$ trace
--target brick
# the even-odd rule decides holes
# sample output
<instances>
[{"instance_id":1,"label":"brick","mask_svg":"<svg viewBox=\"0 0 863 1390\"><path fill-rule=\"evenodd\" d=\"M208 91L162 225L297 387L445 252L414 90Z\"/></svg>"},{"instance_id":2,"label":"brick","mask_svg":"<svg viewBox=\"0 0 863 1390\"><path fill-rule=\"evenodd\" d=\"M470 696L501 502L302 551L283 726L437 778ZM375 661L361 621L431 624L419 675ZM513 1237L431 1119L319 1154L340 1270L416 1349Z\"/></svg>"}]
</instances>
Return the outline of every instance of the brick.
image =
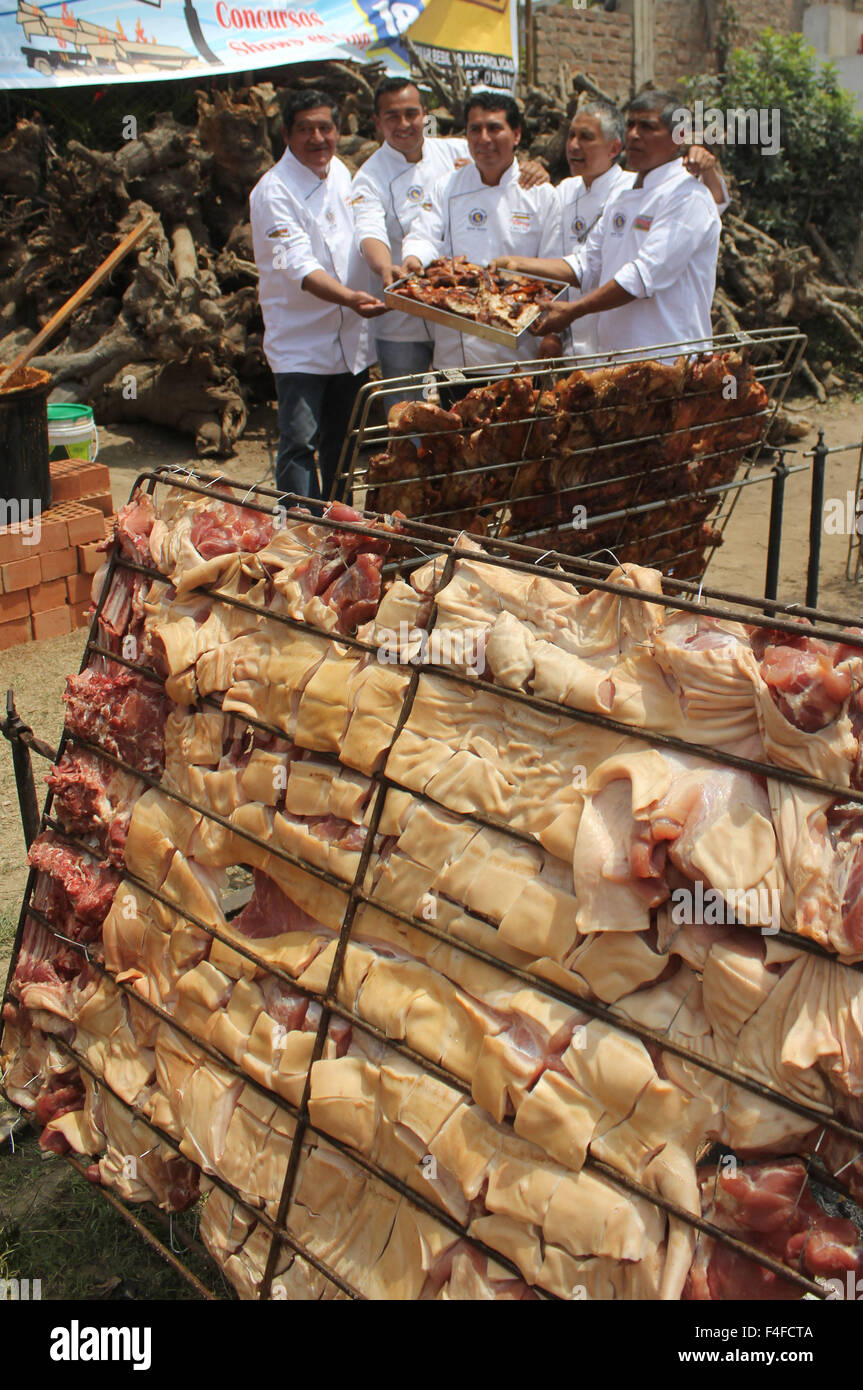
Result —
<instances>
[{"instance_id":1,"label":"brick","mask_svg":"<svg viewBox=\"0 0 863 1390\"><path fill-rule=\"evenodd\" d=\"M72 630L71 611L67 604L32 616L33 638L37 640L63 635Z\"/></svg>"},{"instance_id":2,"label":"brick","mask_svg":"<svg viewBox=\"0 0 863 1390\"><path fill-rule=\"evenodd\" d=\"M92 583L92 573L77 573L68 577L65 582L66 586L66 596L70 604L77 604L90 598Z\"/></svg>"},{"instance_id":3,"label":"brick","mask_svg":"<svg viewBox=\"0 0 863 1390\"><path fill-rule=\"evenodd\" d=\"M99 511L105 516L110 516L113 511L113 500L110 491L93 495L87 494L80 499L82 504Z\"/></svg>"},{"instance_id":4,"label":"brick","mask_svg":"<svg viewBox=\"0 0 863 1390\"><path fill-rule=\"evenodd\" d=\"M65 548L44 554L40 558L42 581L47 582L74 574L77 569L77 553L75 548L67 545Z\"/></svg>"},{"instance_id":5,"label":"brick","mask_svg":"<svg viewBox=\"0 0 863 1390\"><path fill-rule=\"evenodd\" d=\"M35 614L45 612L58 607L66 603L67 596L66 587L67 580L61 577L53 581L35 586L28 591L31 613Z\"/></svg>"},{"instance_id":6,"label":"brick","mask_svg":"<svg viewBox=\"0 0 863 1390\"><path fill-rule=\"evenodd\" d=\"M0 624L0 651L28 642L32 637L31 621L29 617Z\"/></svg>"},{"instance_id":7,"label":"brick","mask_svg":"<svg viewBox=\"0 0 863 1390\"><path fill-rule=\"evenodd\" d=\"M97 548L96 543L91 543L77 546L78 570L81 574L91 575L97 571L104 562L106 557L105 552Z\"/></svg>"},{"instance_id":8,"label":"brick","mask_svg":"<svg viewBox=\"0 0 863 1390\"><path fill-rule=\"evenodd\" d=\"M94 494L110 491L110 471L104 464L86 462L80 475L83 486L82 498Z\"/></svg>"},{"instance_id":9,"label":"brick","mask_svg":"<svg viewBox=\"0 0 863 1390\"><path fill-rule=\"evenodd\" d=\"M0 604L0 623L4 624L21 620L23 617L29 620L30 612L29 595L33 590L22 589L4 595Z\"/></svg>"},{"instance_id":10,"label":"brick","mask_svg":"<svg viewBox=\"0 0 863 1390\"><path fill-rule=\"evenodd\" d=\"M79 499L85 487L84 478L90 465L83 460L63 459L49 464L52 488L52 497L54 505L66 501L73 501Z\"/></svg>"},{"instance_id":11,"label":"brick","mask_svg":"<svg viewBox=\"0 0 863 1390\"><path fill-rule=\"evenodd\" d=\"M103 537L104 529L102 512L76 501L63 503L52 510L66 523L70 545L83 545Z\"/></svg>"},{"instance_id":12,"label":"brick","mask_svg":"<svg viewBox=\"0 0 863 1390\"><path fill-rule=\"evenodd\" d=\"M0 528L0 566L33 557L33 545L24 545L25 535L17 524Z\"/></svg>"},{"instance_id":13,"label":"brick","mask_svg":"<svg viewBox=\"0 0 863 1390\"><path fill-rule=\"evenodd\" d=\"M83 602L74 605L70 605L71 623L73 630L82 627L89 626L91 619L91 606L89 602Z\"/></svg>"},{"instance_id":14,"label":"brick","mask_svg":"<svg viewBox=\"0 0 863 1390\"><path fill-rule=\"evenodd\" d=\"M41 582L41 568L38 556L27 559L22 559L2 566L2 577L5 594L33 587Z\"/></svg>"},{"instance_id":15,"label":"brick","mask_svg":"<svg viewBox=\"0 0 863 1390\"><path fill-rule=\"evenodd\" d=\"M33 548L33 554L43 555L67 549L69 542L66 520L56 512L53 507L43 512L40 519L40 537L38 542Z\"/></svg>"}]
</instances>

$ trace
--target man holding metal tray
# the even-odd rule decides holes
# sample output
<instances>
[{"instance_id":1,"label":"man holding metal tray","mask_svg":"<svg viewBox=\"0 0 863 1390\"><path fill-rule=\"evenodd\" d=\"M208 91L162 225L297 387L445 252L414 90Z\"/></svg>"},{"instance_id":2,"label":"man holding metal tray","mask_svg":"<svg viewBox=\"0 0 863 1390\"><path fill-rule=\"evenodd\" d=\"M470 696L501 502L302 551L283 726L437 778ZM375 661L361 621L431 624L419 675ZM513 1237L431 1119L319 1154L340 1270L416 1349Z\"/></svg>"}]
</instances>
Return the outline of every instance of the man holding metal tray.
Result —
<instances>
[{"instance_id":1,"label":"man holding metal tray","mask_svg":"<svg viewBox=\"0 0 863 1390\"><path fill-rule=\"evenodd\" d=\"M515 153L521 138L521 119L517 103L505 93L477 92L466 101L465 118L468 145L473 162L439 181L425 200L402 245L404 274L418 273L434 259L464 255L472 262L487 265L496 257L512 253L536 258L554 256L560 245L560 221L556 191L548 184L527 188L521 186ZM513 348L436 324L434 364L438 368L511 363L515 358Z\"/></svg>"},{"instance_id":2,"label":"man holding metal tray","mask_svg":"<svg viewBox=\"0 0 863 1390\"><path fill-rule=\"evenodd\" d=\"M712 342L711 308L715 285L721 223L716 201L704 183L691 175L673 131L681 106L671 95L648 90L628 105L626 119L626 152L628 169L637 175L632 186L615 190L584 245L562 259L530 258L509 255L497 261L498 267L566 279L582 289L582 297L574 303L556 303L529 330L534 335L559 334L583 317L596 314L598 351L644 350L685 341Z\"/></svg>"},{"instance_id":3,"label":"man holding metal tray","mask_svg":"<svg viewBox=\"0 0 863 1390\"><path fill-rule=\"evenodd\" d=\"M409 78L386 77L375 87L375 127L383 142L353 178L351 202L356 228L356 242L373 276L369 289L376 296L401 277L402 244L437 181L471 162L468 140L461 138L439 139L426 134L427 108L419 88ZM423 373L431 366L435 335L430 324L415 316L392 309L375 323L375 345L382 378ZM534 160L521 164L518 181L525 189L549 181L548 172Z\"/></svg>"}]
</instances>

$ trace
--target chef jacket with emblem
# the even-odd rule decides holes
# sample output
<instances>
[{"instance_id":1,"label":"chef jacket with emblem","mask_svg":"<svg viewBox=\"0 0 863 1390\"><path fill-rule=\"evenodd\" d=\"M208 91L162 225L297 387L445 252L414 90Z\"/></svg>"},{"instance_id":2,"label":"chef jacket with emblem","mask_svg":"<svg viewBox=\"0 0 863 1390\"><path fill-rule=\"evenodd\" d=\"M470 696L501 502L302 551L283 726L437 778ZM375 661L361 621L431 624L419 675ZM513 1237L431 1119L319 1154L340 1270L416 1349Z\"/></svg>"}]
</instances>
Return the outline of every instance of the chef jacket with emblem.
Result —
<instances>
[{"instance_id":1,"label":"chef jacket with emblem","mask_svg":"<svg viewBox=\"0 0 863 1390\"><path fill-rule=\"evenodd\" d=\"M249 195L254 253L259 272L259 297L265 324L264 351L273 373L297 372L326 375L361 372L373 361L366 322L349 308L323 301L300 287L305 276L321 269L347 286L358 286L362 263L355 246L349 170L334 156L324 179L302 165L287 148L279 162L264 174Z\"/></svg>"},{"instance_id":2,"label":"chef jacket with emblem","mask_svg":"<svg viewBox=\"0 0 863 1390\"><path fill-rule=\"evenodd\" d=\"M561 241L559 256L566 257L585 244L590 233L599 220L610 197L620 189L631 187L637 176L614 163L606 172L595 178L588 188L581 176L564 179L556 188L561 218ZM589 315L574 322L564 343L566 352L578 355L598 353L598 315ZM566 297L570 303L578 300L583 293L579 288L572 288Z\"/></svg>"},{"instance_id":3,"label":"chef jacket with emblem","mask_svg":"<svg viewBox=\"0 0 863 1390\"><path fill-rule=\"evenodd\" d=\"M646 173L643 188L621 189L612 196L584 246L565 258L577 273L585 295L613 279L635 298L631 303L597 314L598 347L601 352L646 348L696 339L708 347L712 341L711 308L715 287L721 220L714 199L702 182L688 173L679 158Z\"/></svg>"},{"instance_id":4,"label":"chef jacket with emblem","mask_svg":"<svg viewBox=\"0 0 863 1390\"><path fill-rule=\"evenodd\" d=\"M467 141L463 139L441 139L426 137L423 142L422 157L417 163L410 163L401 152L385 143L365 161L353 180L351 199L356 230L356 245L361 250L364 239L373 238L390 246L394 265L401 263L403 241L436 182L452 172L457 161L470 159ZM425 342L432 339L432 325L414 315L391 311L374 320L374 336L386 341ZM380 299L384 291L380 277L368 269L368 289Z\"/></svg>"},{"instance_id":5,"label":"chef jacket with emblem","mask_svg":"<svg viewBox=\"0 0 863 1390\"><path fill-rule=\"evenodd\" d=\"M549 183L528 189L519 185L520 169L515 159L495 186L485 185L476 165L465 166L437 183L416 219L402 246L403 259L413 255L425 265L439 257L465 256L472 262L487 265L496 257L516 255L534 258L560 257L560 222L556 192ZM436 324L434 366L455 367L512 362L513 350ZM521 357L535 357L535 340L526 339L528 345Z\"/></svg>"}]
</instances>

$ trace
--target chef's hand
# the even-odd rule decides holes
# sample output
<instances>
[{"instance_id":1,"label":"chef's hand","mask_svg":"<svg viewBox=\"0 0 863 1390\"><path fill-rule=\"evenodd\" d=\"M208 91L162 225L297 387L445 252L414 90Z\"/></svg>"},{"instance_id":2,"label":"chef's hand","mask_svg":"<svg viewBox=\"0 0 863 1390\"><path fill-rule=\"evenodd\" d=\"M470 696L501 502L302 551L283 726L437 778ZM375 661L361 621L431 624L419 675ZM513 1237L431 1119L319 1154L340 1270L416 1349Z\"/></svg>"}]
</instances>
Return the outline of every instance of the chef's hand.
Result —
<instances>
[{"instance_id":1,"label":"chef's hand","mask_svg":"<svg viewBox=\"0 0 863 1390\"><path fill-rule=\"evenodd\" d=\"M538 357L543 358L553 358L563 356L563 345L561 337L554 334L547 334L541 341L538 352Z\"/></svg>"},{"instance_id":2,"label":"chef's hand","mask_svg":"<svg viewBox=\"0 0 863 1390\"><path fill-rule=\"evenodd\" d=\"M686 170L697 177L701 177L705 174L717 169L718 161L716 155L703 146L691 146L683 161Z\"/></svg>"},{"instance_id":3,"label":"chef's hand","mask_svg":"<svg viewBox=\"0 0 863 1390\"><path fill-rule=\"evenodd\" d=\"M490 265L490 269L495 270L501 270L518 271L520 267L520 258L515 256L501 256L493 259Z\"/></svg>"},{"instance_id":4,"label":"chef's hand","mask_svg":"<svg viewBox=\"0 0 863 1390\"><path fill-rule=\"evenodd\" d=\"M519 185L523 188L528 189L551 182L548 170L536 160L528 159L519 164L520 170Z\"/></svg>"},{"instance_id":5,"label":"chef's hand","mask_svg":"<svg viewBox=\"0 0 863 1390\"><path fill-rule=\"evenodd\" d=\"M348 306L360 316L366 319L374 318L388 312L387 305L370 294L363 291L354 291Z\"/></svg>"},{"instance_id":6,"label":"chef's hand","mask_svg":"<svg viewBox=\"0 0 863 1390\"><path fill-rule=\"evenodd\" d=\"M391 264L382 268L380 274L382 282L383 288L387 287L403 277L402 272L402 268L398 265Z\"/></svg>"},{"instance_id":7,"label":"chef's hand","mask_svg":"<svg viewBox=\"0 0 863 1390\"><path fill-rule=\"evenodd\" d=\"M554 305L537 318L528 330L534 337L544 337L548 335L560 336L568 327L576 315L573 311L576 306L570 305Z\"/></svg>"},{"instance_id":8,"label":"chef's hand","mask_svg":"<svg viewBox=\"0 0 863 1390\"><path fill-rule=\"evenodd\" d=\"M422 273L423 269L421 261L417 257L411 256L407 256L403 262L401 268L404 276Z\"/></svg>"}]
</instances>

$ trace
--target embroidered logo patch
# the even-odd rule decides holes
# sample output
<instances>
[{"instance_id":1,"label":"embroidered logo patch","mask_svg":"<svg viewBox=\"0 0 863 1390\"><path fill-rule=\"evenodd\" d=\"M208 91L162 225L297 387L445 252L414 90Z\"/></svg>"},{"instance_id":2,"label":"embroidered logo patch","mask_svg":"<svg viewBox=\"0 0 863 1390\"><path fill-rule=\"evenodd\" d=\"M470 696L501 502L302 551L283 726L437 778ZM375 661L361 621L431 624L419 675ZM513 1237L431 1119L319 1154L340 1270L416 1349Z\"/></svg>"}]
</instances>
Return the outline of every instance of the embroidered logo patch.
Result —
<instances>
[{"instance_id":1,"label":"embroidered logo patch","mask_svg":"<svg viewBox=\"0 0 863 1390\"><path fill-rule=\"evenodd\" d=\"M650 229L652 225L653 218L641 215L634 220L634 227L637 229L646 231Z\"/></svg>"},{"instance_id":2,"label":"embroidered logo patch","mask_svg":"<svg viewBox=\"0 0 863 1390\"><path fill-rule=\"evenodd\" d=\"M626 224L626 217L623 213L619 212L613 217L613 227L615 231L620 232L622 231Z\"/></svg>"},{"instance_id":3,"label":"embroidered logo patch","mask_svg":"<svg viewBox=\"0 0 863 1390\"><path fill-rule=\"evenodd\" d=\"M412 202L417 202L422 199L424 190L420 185L414 185L407 189L406 198Z\"/></svg>"},{"instance_id":4,"label":"embroidered logo patch","mask_svg":"<svg viewBox=\"0 0 863 1390\"><path fill-rule=\"evenodd\" d=\"M477 208L470 211L469 216L469 220L472 226L477 227L481 227L486 223L488 214L483 208Z\"/></svg>"},{"instance_id":5,"label":"embroidered logo patch","mask_svg":"<svg viewBox=\"0 0 863 1390\"><path fill-rule=\"evenodd\" d=\"M584 218L578 216L573 219L571 226L572 233L577 236L581 235L586 230L586 222Z\"/></svg>"},{"instance_id":6,"label":"embroidered logo patch","mask_svg":"<svg viewBox=\"0 0 863 1390\"><path fill-rule=\"evenodd\" d=\"M326 219L329 224L333 224L335 221L335 214L332 209L327 208L326 213Z\"/></svg>"},{"instance_id":7,"label":"embroidered logo patch","mask_svg":"<svg viewBox=\"0 0 863 1390\"><path fill-rule=\"evenodd\" d=\"M268 238L276 239L283 236L289 235L292 229L288 227L279 227L277 226L270 229L266 234Z\"/></svg>"}]
</instances>

